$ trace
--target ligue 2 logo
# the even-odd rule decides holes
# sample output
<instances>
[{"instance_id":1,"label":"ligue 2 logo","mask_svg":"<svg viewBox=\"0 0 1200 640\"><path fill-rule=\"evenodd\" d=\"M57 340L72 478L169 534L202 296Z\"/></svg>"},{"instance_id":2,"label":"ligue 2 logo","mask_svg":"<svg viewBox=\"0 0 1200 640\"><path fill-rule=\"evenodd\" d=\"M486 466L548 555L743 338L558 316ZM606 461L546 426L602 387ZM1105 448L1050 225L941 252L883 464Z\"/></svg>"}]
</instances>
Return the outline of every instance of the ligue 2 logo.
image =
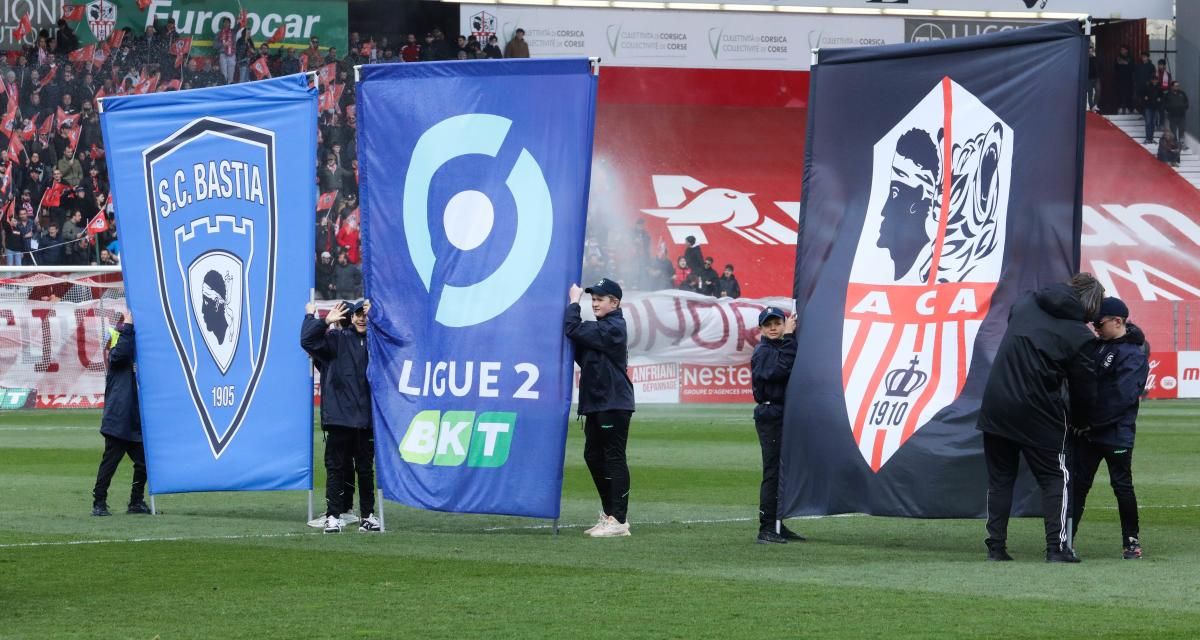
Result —
<instances>
[{"instance_id":1,"label":"ligue 2 logo","mask_svg":"<svg viewBox=\"0 0 1200 640\"><path fill-rule=\"evenodd\" d=\"M549 188L540 165L524 147L504 181L516 206L516 225L512 247L499 266L482 280L468 285L443 284L434 320L446 327L464 327L476 325L497 317L520 299L540 272L549 251L553 229L553 204ZM415 144L406 176L403 200L403 224L409 252L415 268L426 290L432 293L434 268L437 261L430 233L428 203L431 183L438 170L453 159L469 155L481 155L496 158L513 124L508 118L490 114L464 114L445 119L426 130ZM477 248L487 239L493 229L495 214L493 204L486 194L475 190L463 190L449 199L442 216L447 240L457 249L466 252Z\"/></svg>"}]
</instances>

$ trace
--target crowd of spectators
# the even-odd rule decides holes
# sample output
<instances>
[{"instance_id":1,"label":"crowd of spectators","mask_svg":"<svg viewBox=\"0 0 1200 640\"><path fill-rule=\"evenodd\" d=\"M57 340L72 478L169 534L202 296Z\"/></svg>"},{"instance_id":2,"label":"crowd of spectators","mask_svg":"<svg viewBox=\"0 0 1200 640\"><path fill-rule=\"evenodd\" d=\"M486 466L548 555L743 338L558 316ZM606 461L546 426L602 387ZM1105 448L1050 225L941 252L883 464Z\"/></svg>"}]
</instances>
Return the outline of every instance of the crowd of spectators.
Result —
<instances>
[{"instance_id":1,"label":"crowd of spectators","mask_svg":"<svg viewBox=\"0 0 1200 640\"><path fill-rule=\"evenodd\" d=\"M686 237L687 246L683 253L672 260L665 240L660 239L652 248L652 240L643 220L637 220L631 228L626 224L611 225L607 218L593 213L588 216L588 228L585 241L583 278L584 282L594 282L605 276L615 280L625 289L633 291L682 290L720 298L741 298L741 290L732 264L725 264L721 272L716 271L713 256L705 256L695 237Z\"/></svg>"},{"instance_id":2,"label":"crowd of spectators","mask_svg":"<svg viewBox=\"0 0 1200 640\"><path fill-rule=\"evenodd\" d=\"M312 38L307 48L284 46L272 41L255 42L250 31L227 19L215 36L211 49L192 48L191 38L178 33L173 20L147 27L140 35L125 29L113 32L106 41L82 46L70 22L59 20L55 28L38 31L35 44L3 53L0 70L4 91L0 93L0 139L6 143L0 153L0 238L7 265L116 265L121 259L97 105L100 97L209 87L307 71L320 74L319 148L317 152L319 200L315 260L319 295L325 299L361 296L355 97L350 75L354 65L530 56L520 28L502 51L495 35L481 43L475 36L459 36L451 43L439 28L423 35L408 34L400 44L351 33L346 56Z\"/></svg>"},{"instance_id":3,"label":"crowd of spectators","mask_svg":"<svg viewBox=\"0 0 1200 640\"><path fill-rule=\"evenodd\" d=\"M460 34L452 41L438 28L422 35L407 34L400 43L350 33L347 55L341 57L336 47L324 47L315 36L304 49L254 41L250 32L228 19L215 35L211 50L201 51L175 29L173 19L134 35L129 29L114 32L107 41L82 47L69 23L61 19L56 29L39 31L35 46L5 53L0 65L5 90L0 95L0 139L8 142L0 154L0 227L7 265L118 265L120 256L97 103L99 97L209 87L315 70L320 77L317 165L318 198L314 260L317 296L325 300L362 297L358 185L357 128L353 67L362 64L529 57L529 49L522 28L502 47L494 35L484 41ZM740 290L731 264L718 273L711 257L705 258L693 240L683 255L672 261L664 241L653 247L642 220L632 228L607 229L603 220L591 215L583 268L588 279L614 275L630 290L680 289L720 297L739 297Z\"/></svg>"}]
</instances>

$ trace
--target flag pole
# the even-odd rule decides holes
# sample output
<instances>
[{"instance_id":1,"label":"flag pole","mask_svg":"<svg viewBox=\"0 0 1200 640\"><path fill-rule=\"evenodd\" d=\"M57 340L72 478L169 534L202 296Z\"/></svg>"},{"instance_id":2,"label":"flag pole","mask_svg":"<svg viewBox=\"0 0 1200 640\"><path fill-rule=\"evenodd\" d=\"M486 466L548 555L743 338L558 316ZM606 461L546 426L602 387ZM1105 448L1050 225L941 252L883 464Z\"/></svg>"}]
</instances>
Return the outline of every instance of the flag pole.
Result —
<instances>
[{"instance_id":1,"label":"flag pole","mask_svg":"<svg viewBox=\"0 0 1200 640\"><path fill-rule=\"evenodd\" d=\"M313 518L314 487L313 484L314 474L310 469L310 487L308 491L307 522L311 522ZM309 423L310 435L309 439L310 445L310 462L313 458L313 450L311 429L315 418L314 413L313 404L310 397L309 407L310 409L310 418ZM310 288L310 293L309 304L315 304L315 288ZM310 380L312 380L315 369L315 362L310 358ZM311 385L309 391L311 392Z\"/></svg>"}]
</instances>

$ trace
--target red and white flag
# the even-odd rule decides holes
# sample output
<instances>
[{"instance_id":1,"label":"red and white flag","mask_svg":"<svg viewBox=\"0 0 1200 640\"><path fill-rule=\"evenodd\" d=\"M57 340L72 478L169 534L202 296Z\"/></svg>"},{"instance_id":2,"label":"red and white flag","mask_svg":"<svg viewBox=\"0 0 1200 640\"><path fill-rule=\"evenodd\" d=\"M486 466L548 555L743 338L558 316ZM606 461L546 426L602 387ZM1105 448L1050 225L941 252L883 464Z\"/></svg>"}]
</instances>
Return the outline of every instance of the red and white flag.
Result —
<instances>
[{"instance_id":1,"label":"red and white flag","mask_svg":"<svg viewBox=\"0 0 1200 640\"><path fill-rule=\"evenodd\" d=\"M115 50L120 48L125 34L124 30L118 29L114 29L107 42L111 49Z\"/></svg>"},{"instance_id":2,"label":"red and white flag","mask_svg":"<svg viewBox=\"0 0 1200 640\"><path fill-rule=\"evenodd\" d=\"M152 3L152 0L137 0L137 5L139 10L143 11L147 10Z\"/></svg>"},{"instance_id":3,"label":"red and white flag","mask_svg":"<svg viewBox=\"0 0 1200 640\"><path fill-rule=\"evenodd\" d=\"M66 126L75 127L79 119L79 114L68 114L60 107L59 107L56 114L58 127Z\"/></svg>"},{"instance_id":4,"label":"red and white flag","mask_svg":"<svg viewBox=\"0 0 1200 640\"><path fill-rule=\"evenodd\" d=\"M331 209L335 202L338 191L334 191L320 194L317 204L317 211L322 211Z\"/></svg>"},{"instance_id":5,"label":"red and white flag","mask_svg":"<svg viewBox=\"0 0 1200 640\"><path fill-rule=\"evenodd\" d=\"M19 135L14 135L10 137L7 149L9 157L12 161L19 163L23 162L21 158L25 151L24 145Z\"/></svg>"},{"instance_id":6,"label":"red and white flag","mask_svg":"<svg viewBox=\"0 0 1200 640\"><path fill-rule=\"evenodd\" d=\"M61 19L73 22L78 22L84 20L86 9L86 5L80 5L65 3L62 6Z\"/></svg>"},{"instance_id":7,"label":"red and white flag","mask_svg":"<svg viewBox=\"0 0 1200 640\"><path fill-rule=\"evenodd\" d=\"M285 29L284 25L280 25L270 37L266 40L266 44L270 45L275 44L281 42L284 38L285 33Z\"/></svg>"},{"instance_id":8,"label":"red and white flag","mask_svg":"<svg viewBox=\"0 0 1200 640\"><path fill-rule=\"evenodd\" d=\"M266 56L261 56L251 65L250 69L254 74L255 78L259 80L272 77L269 69L269 65Z\"/></svg>"},{"instance_id":9,"label":"red and white flag","mask_svg":"<svg viewBox=\"0 0 1200 640\"><path fill-rule=\"evenodd\" d=\"M344 88L344 84L333 84L327 86L326 90L321 94L319 102L319 111L341 111L340 101Z\"/></svg>"},{"instance_id":10,"label":"red and white flag","mask_svg":"<svg viewBox=\"0 0 1200 640\"><path fill-rule=\"evenodd\" d=\"M89 236L105 232L107 229L107 222L103 211L98 211L88 224L86 229Z\"/></svg>"},{"instance_id":11,"label":"red and white flag","mask_svg":"<svg viewBox=\"0 0 1200 640\"><path fill-rule=\"evenodd\" d=\"M32 32L33 28L28 13L20 18L17 26L13 32L13 41L20 41L24 39L26 35Z\"/></svg>"},{"instance_id":12,"label":"red and white flag","mask_svg":"<svg viewBox=\"0 0 1200 640\"><path fill-rule=\"evenodd\" d=\"M74 154L77 148L79 142L81 131L81 126L74 126L68 130L69 150Z\"/></svg>"},{"instance_id":13,"label":"red and white flag","mask_svg":"<svg viewBox=\"0 0 1200 640\"><path fill-rule=\"evenodd\" d=\"M133 94L144 94L153 93L157 86L159 79L159 75L155 74L143 78L137 82L133 88Z\"/></svg>"},{"instance_id":14,"label":"red and white flag","mask_svg":"<svg viewBox=\"0 0 1200 640\"><path fill-rule=\"evenodd\" d=\"M336 79L337 73L337 67L336 63L330 63L322 66L318 71L318 75L321 83L327 85L331 83Z\"/></svg>"},{"instance_id":15,"label":"red and white flag","mask_svg":"<svg viewBox=\"0 0 1200 640\"><path fill-rule=\"evenodd\" d=\"M82 64L92 62L97 48L95 42L86 46L77 49L71 52L68 57L70 62L77 64Z\"/></svg>"}]
</instances>

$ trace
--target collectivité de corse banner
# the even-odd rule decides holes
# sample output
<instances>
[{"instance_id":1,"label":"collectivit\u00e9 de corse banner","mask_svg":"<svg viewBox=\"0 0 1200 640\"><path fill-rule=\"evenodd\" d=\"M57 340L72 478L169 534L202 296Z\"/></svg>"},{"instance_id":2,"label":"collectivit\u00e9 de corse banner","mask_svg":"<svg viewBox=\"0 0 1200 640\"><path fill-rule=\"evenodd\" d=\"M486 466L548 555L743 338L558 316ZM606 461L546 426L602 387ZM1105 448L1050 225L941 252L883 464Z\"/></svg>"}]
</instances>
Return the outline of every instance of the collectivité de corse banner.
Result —
<instances>
[{"instance_id":1,"label":"collectivit\u00e9 de corse banner","mask_svg":"<svg viewBox=\"0 0 1200 640\"><path fill-rule=\"evenodd\" d=\"M129 27L135 36L142 34L149 24L164 25L168 19L174 19L179 35L192 37L192 48L203 48L202 55L207 55L215 34L220 30L222 21L228 18L236 30L241 10L246 10L246 25L256 46L263 43L283 27L281 45L307 48L311 37L318 37L322 48L335 47L344 55L348 40L347 7L345 0L257 0L241 2L237 0L151 0L144 10L139 8L137 0L76 0L74 4L85 6L84 19L74 26L82 44L108 40L113 30ZM55 0L54 5L74 6L70 0L61 3Z\"/></svg>"}]
</instances>

